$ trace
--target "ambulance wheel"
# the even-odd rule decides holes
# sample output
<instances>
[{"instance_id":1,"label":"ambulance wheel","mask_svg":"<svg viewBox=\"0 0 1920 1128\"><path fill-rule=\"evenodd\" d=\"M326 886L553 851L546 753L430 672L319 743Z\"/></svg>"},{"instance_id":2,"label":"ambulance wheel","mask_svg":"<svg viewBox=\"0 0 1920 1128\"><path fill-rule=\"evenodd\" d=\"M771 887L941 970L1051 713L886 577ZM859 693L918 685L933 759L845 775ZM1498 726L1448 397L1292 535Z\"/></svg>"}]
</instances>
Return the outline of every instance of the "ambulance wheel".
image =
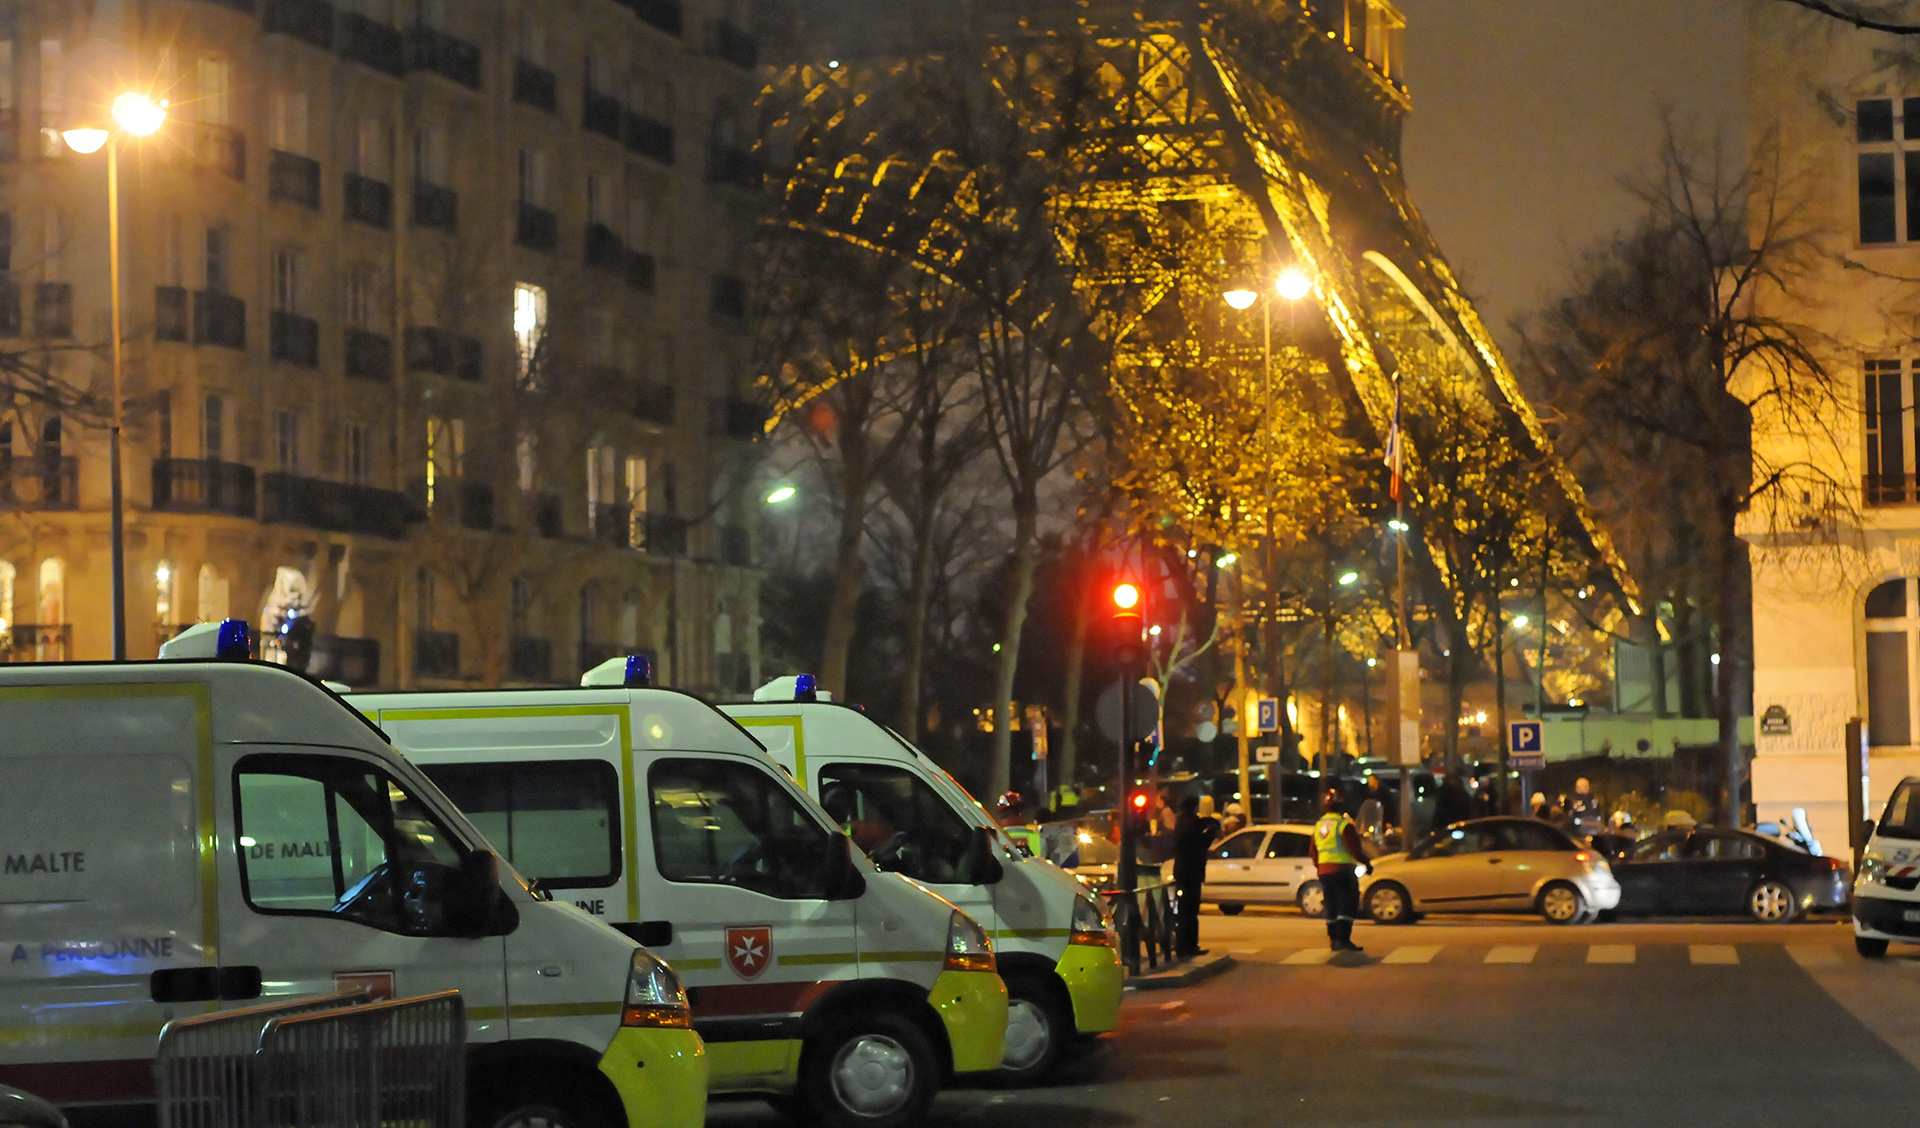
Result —
<instances>
[{"instance_id":1,"label":"ambulance wheel","mask_svg":"<svg viewBox=\"0 0 1920 1128\"><path fill-rule=\"evenodd\" d=\"M1889 945L1889 940L1857 936L1855 940L1857 954L1867 958L1881 958L1886 955Z\"/></svg>"},{"instance_id":2,"label":"ambulance wheel","mask_svg":"<svg viewBox=\"0 0 1920 1128\"><path fill-rule=\"evenodd\" d=\"M527 1086L490 1094L476 1101L468 1122L471 1128L614 1128L598 1110L589 1107L584 1097L571 1095L561 1096L548 1088Z\"/></svg>"},{"instance_id":3,"label":"ambulance wheel","mask_svg":"<svg viewBox=\"0 0 1920 1128\"><path fill-rule=\"evenodd\" d=\"M1241 914L1245 906L1243 904L1223 902L1216 905L1221 915L1234 916Z\"/></svg>"},{"instance_id":4,"label":"ambulance wheel","mask_svg":"<svg viewBox=\"0 0 1920 1128\"><path fill-rule=\"evenodd\" d=\"M1069 1010L1048 983L1030 976L1014 975L1006 979L1009 998L1009 1010L1005 1054L1002 1065L992 1076L994 1083L1004 1086L1024 1086L1038 1083L1052 1070L1065 1043L1075 1031Z\"/></svg>"},{"instance_id":5,"label":"ambulance wheel","mask_svg":"<svg viewBox=\"0 0 1920 1128\"><path fill-rule=\"evenodd\" d=\"M902 1128L919 1120L937 1093L940 1078L932 1047L926 1035L905 1016L886 1013L850 1016L804 1046L798 1088L813 1123L828 1128Z\"/></svg>"}]
</instances>

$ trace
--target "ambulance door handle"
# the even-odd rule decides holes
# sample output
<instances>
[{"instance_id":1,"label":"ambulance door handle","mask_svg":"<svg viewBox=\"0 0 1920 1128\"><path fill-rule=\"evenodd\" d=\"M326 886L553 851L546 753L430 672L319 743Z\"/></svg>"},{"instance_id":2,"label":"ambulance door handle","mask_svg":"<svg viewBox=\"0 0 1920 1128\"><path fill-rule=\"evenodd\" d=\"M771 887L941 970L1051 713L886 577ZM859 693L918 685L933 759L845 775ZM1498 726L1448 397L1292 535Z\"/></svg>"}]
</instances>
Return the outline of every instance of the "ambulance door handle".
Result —
<instances>
[{"instance_id":1,"label":"ambulance door handle","mask_svg":"<svg viewBox=\"0 0 1920 1128\"><path fill-rule=\"evenodd\" d=\"M555 978L563 976L563 969L557 965L551 965L540 968L536 971L537 976Z\"/></svg>"}]
</instances>

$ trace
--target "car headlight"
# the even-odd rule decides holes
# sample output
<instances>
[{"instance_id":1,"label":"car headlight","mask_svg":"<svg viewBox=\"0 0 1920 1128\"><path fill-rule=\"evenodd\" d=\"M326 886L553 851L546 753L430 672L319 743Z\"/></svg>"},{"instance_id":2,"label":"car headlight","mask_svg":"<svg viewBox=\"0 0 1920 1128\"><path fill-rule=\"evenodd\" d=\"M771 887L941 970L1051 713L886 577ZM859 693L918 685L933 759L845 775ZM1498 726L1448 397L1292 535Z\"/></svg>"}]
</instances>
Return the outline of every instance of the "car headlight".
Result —
<instances>
[{"instance_id":1,"label":"car headlight","mask_svg":"<svg viewBox=\"0 0 1920 1128\"><path fill-rule=\"evenodd\" d=\"M1112 921L1104 908L1091 897L1080 895L1075 897L1069 940L1069 944L1117 947L1117 939Z\"/></svg>"},{"instance_id":2,"label":"car headlight","mask_svg":"<svg viewBox=\"0 0 1920 1128\"><path fill-rule=\"evenodd\" d=\"M1886 876L1887 866L1885 858L1869 851L1863 857L1857 874L1860 884L1883 884Z\"/></svg>"},{"instance_id":3,"label":"car headlight","mask_svg":"<svg viewBox=\"0 0 1920 1128\"><path fill-rule=\"evenodd\" d=\"M946 946L945 969L952 971L980 971L993 972L998 970L991 940L983 928L968 915L958 909L951 914Z\"/></svg>"},{"instance_id":4,"label":"car headlight","mask_svg":"<svg viewBox=\"0 0 1920 1128\"><path fill-rule=\"evenodd\" d=\"M667 964L644 948L637 948L633 953L623 1010L622 1023L623 1027L691 1028L688 999L680 980Z\"/></svg>"}]
</instances>

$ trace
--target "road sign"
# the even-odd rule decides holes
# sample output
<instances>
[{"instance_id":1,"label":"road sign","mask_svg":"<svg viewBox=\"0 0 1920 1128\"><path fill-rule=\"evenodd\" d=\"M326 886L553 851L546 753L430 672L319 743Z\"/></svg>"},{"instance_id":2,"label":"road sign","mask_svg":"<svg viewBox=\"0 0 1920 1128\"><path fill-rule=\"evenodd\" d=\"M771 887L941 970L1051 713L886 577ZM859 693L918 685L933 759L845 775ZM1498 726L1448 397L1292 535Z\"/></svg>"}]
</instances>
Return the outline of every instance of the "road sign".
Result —
<instances>
[{"instance_id":1,"label":"road sign","mask_svg":"<svg viewBox=\"0 0 1920 1128\"><path fill-rule=\"evenodd\" d=\"M1279 731L1279 703L1277 698L1263 697L1258 700L1257 721L1258 731L1262 733Z\"/></svg>"},{"instance_id":2,"label":"road sign","mask_svg":"<svg viewBox=\"0 0 1920 1128\"><path fill-rule=\"evenodd\" d=\"M1278 763L1280 752L1278 745L1272 746L1260 746L1255 748L1255 762L1265 764Z\"/></svg>"},{"instance_id":3,"label":"road sign","mask_svg":"<svg viewBox=\"0 0 1920 1128\"><path fill-rule=\"evenodd\" d=\"M1509 765L1512 770L1529 771L1544 769L1545 763L1542 722L1537 720L1511 722L1509 728Z\"/></svg>"}]
</instances>

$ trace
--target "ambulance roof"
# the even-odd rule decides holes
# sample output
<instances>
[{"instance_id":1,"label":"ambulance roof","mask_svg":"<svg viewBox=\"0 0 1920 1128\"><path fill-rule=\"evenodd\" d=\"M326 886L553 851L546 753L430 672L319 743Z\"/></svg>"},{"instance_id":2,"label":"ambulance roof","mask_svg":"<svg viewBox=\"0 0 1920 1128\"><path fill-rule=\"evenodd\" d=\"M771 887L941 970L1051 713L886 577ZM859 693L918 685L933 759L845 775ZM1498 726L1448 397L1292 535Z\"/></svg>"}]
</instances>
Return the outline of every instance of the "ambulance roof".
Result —
<instances>
[{"instance_id":1,"label":"ambulance roof","mask_svg":"<svg viewBox=\"0 0 1920 1128\"><path fill-rule=\"evenodd\" d=\"M570 689L494 690L356 694L345 700L356 709L379 714L382 725L402 723L392 716L418 710L526 710L615 705L630 707L633 721L631 737L635 750L708 751L763 755L767 750L734 720L697 696L666 688L593 688ZM397 742L409 748L419 747L418 733Z\"/></svg>"}]
</instances>

